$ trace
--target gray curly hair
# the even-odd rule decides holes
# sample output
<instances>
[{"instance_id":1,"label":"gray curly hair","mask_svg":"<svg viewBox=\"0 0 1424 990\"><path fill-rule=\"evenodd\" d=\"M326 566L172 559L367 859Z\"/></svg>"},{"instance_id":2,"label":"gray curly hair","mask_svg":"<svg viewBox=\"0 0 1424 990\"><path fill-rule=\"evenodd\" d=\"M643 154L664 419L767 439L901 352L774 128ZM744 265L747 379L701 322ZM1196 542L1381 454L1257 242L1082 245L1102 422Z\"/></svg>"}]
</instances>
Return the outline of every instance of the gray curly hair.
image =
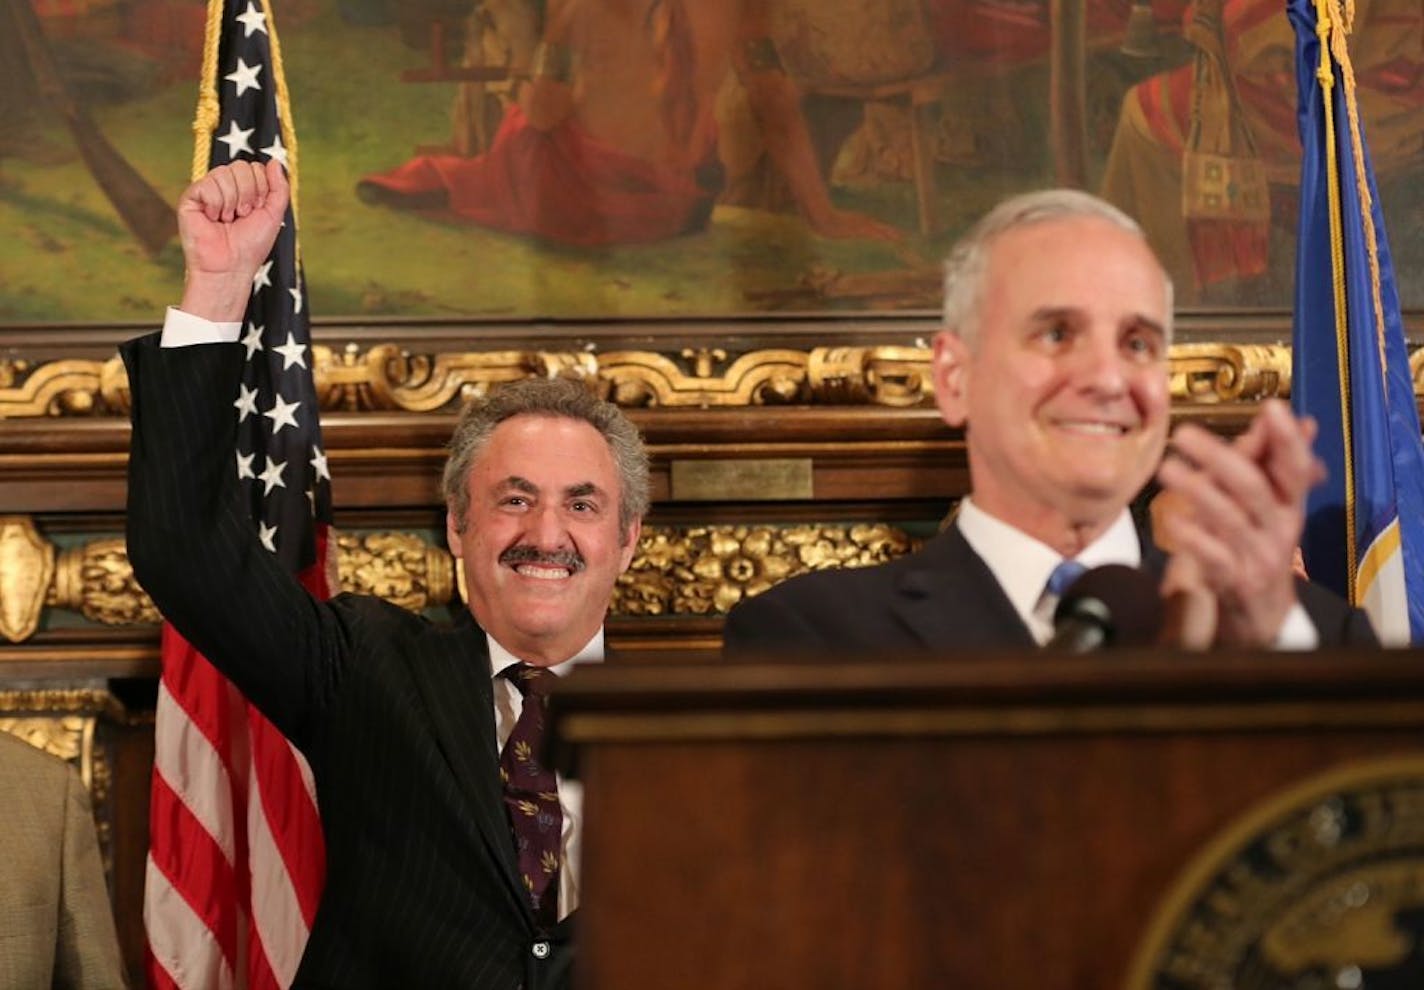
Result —
<instances>
[{"instance_id":1,"label":"gray curly hair","mask_svg":"<svg viewBox=\"0 0 1424 990\"><path fill-rule=\"evenodd\" d=\"M596 397L586 386L570 379L528 379L509 383L493 391L486 399L473 401L464 408L449 443L442 484L445 501L461 533L465 529L470 500L469 477L472 465L500 423L519 415L563 417L588 423L607 441L620 478L619 513L620 539L626 544L632 524L646 514L650 501L648 458L639 432L617 406Z\"/></svg>"}]
</instances>

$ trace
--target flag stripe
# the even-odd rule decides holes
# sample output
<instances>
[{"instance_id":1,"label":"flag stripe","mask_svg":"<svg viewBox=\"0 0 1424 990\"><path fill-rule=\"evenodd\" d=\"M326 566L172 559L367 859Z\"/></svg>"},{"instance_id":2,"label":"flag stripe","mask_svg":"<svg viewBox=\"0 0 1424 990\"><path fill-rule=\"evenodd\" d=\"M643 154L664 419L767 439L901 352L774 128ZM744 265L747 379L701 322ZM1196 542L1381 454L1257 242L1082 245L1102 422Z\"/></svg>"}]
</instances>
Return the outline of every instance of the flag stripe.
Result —
<instances>
[{"instance_id":1,"label":"flag stripe","mask_svg":"<svg viewBox=\"0 0 1424 990\"><path fill-rule=\"evenodd\" d=\"M282 853L270 828L271 818L263 807L263 775L254 763L255 779L254 799L249 807L249 830L254 896L253 910L254 930L266 962L281 986L289 986L294 977L309 930L309 920L303 916L303 909Z\"/></svg>"},{"instance_id":2,"label":"flag stripe","mask_svg":"<svg viewBox=\"0 0 1424 990\"><path fill-rule=\"evenodd\" d=\"M147 866L145 888L145 923L149 938L150 965L149 980L155 985L169 985L182 990L230 990L234 985L233 970L228 960L234 958L219 945L211 924L194 911L188 901L169 882L169 876L150 856Z\"/></svg>"},{"instance_id":3,"label":"flag stripe","mask_svg":"<svg viewBox=\"0 0 1424 990\"><path fill-rule=\"evenodd\" d=\"M260 808L264 835L270 842L272 855L280 859L285 883L290 878L296 881L294 895L299 908L292 916L306 930L314 922L321 879L324 872L324 851L320 839L320 821L313 796L306 783L310 773L304 761L287 740L255 709L251 714L249 728L253 742L253 759L255 794L254 807ZM259 854L255 843L251 854L255 857Z\"/></svg>"},{"instance_id":4,"label":"flag stripe","mask_svg":"<svg viewBox=\"0 0 1424 990\"><path fill-rule=\"evenodd\" d=\"M156 728L151 873L160 879L146 897L145 918L150 930L151 976L157 985L208 989L220 975L254 990L291 985L319 904L326 862L311 772L298 752L177 634L165 632L163 653L166 694ZM311 373L310 334L296 236L295 134L268 0L210 0L197 115L194 178L237 159L281 162L295 193L275 245L256 277L242 328L247 355L234 414L238 444L235 471L256 532L252 535L294 573L311 572L313 594L324 599L330 498Z\"/></svg>"},{"instance_id":5,"label":"flag stripe","mask_svg":"<svg viewBox=\"0 0 1424 990\"><path fill-rule=\"evenodd\" d=\"M1363 556L1358 572L1357 587L1362 598L1368 596L1377 579L1391 557L1399 553L1401 544L1400 528L1396 517L1373 542Z\"/></svg>"},{"instance_id":6,"label":"flag stripe","mask_svg":"<svg viewBox=\"0 0 1424 990\"><path fill-rule=\"evenodd\" d=\"M232 789L228 769L220 758L209 736L196 725L183 704L176 700L165 680L161 680L155 718L155 772L174 793L186 812L195 819L218 846L229 865L235 861L236 853L231 818ZM195 695L213 692L189 692L184 699L191 702Z\"/></svg>"}]
</instances>

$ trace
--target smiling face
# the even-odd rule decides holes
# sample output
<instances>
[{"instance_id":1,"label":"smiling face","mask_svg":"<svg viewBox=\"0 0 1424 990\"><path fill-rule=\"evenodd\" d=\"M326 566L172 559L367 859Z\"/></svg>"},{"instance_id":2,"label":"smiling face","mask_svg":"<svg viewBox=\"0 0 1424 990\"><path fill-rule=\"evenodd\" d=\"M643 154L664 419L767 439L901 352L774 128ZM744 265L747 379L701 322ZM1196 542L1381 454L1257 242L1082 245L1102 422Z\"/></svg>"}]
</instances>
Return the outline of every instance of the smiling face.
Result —
<instances>
[{"instance_id":1,"label":"smiling face","mask_svg":"<svg viewBox=\"0 0 1424 990\"><path fill-rule=\"evenodd\" d=\"M965 426L974 500L979 507L1066 554L1074 554L1108 527L1152 474L1164 450L1169 419L1167 368L1168 295L1164 272L1141 237L1102 218L1075 216L1046 220L1006 231L991 242L972 345L953 332L942 332L935 340L934 369L937 402L947 423Z\"/></svg>"},{"instance_id":2,"label":"smiling face","mask_svg":"<svg viewBox=\"0 0 1424 990\"><path fill-rule=\"evenodd\" d=\"M521 414L500 422L474 460L469 475L469 506L463 528L452 513L446 515L449 547L462 563L472 612L483 629L514 655L532 664L553 665L571 657L590 640L602 624L617 577L630 565L641 523L633 520L625 539L619 539L619 474L608 444L594 427L578 419L542 414Z\"/></svg>"}]
</instances>

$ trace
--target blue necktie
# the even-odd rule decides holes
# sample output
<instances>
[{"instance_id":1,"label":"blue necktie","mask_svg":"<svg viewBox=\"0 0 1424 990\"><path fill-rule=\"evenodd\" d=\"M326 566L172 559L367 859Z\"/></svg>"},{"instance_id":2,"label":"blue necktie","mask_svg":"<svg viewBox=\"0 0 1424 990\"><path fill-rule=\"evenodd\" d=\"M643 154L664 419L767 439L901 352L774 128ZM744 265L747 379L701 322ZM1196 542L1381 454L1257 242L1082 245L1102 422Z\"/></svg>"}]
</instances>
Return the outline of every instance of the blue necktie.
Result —
<instances>
[{"instance_id":1,"label":"blue necktie","mask_svg":"<svg viewBox=\"0 0 1424 990\"><path fill-rule=\"evenodd\" d=\"M1050 574L1045 587L1045 593L1059 599L1087 569L1083 564L1073 559L1065 559L1058 564Z\"/></svg>"}]
</instances>

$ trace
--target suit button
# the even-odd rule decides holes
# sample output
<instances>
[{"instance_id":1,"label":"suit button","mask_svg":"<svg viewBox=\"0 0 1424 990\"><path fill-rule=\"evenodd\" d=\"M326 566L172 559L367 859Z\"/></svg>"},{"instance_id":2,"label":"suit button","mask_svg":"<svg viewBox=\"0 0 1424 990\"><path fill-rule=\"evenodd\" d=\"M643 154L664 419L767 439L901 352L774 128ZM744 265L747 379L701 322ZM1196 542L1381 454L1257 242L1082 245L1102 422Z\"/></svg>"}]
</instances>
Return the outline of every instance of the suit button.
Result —
<instances>
[{"instance_id":1,"label":"suit button","mask_svg":"<svg viewBox=\"0 0 1424 990\"><path fill-rule=\"evenodd\" d=\"M551 949L549 941L540 940L533 943L531 950L534 957L541 960L545 959L549 956Z\"/></svg>"}]
</instances>

